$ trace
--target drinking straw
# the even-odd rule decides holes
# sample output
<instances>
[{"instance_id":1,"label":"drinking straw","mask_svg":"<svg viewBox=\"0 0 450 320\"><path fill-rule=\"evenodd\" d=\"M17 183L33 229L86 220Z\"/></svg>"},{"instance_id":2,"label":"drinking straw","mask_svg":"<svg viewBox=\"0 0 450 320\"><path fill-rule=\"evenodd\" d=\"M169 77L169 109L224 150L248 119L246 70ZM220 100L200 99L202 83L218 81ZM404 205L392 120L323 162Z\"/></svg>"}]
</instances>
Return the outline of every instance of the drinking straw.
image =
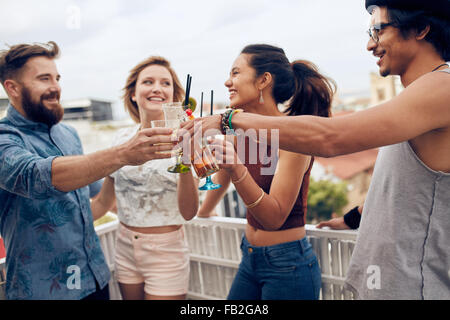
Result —
<instances>
[{"instance_id":1,"label":"drinking straw","mask_svg":"<svg viewBox=\"0 0 450 320\"><path fill-rule=\"evenodd\" d=\"M188 94L188 99L190 95L191 84L192 78L193 77L189 75L189 79Z\"/></svg>"},{"instance_id":2,"label":"drinking straw","mask_svg":"<svg viewBox=\"0 0 450 320\"><path fill-rule=\"evenodd\" d=\"M192 78L188 73L187 77L186 90L185 101L186 107L189 103L189 99L191 83Z\"/></svg>"},{"instance_id":3,"label":"drinking straw","mask_svg":"<svg viewBox=\"0 0 450 320\"><path fill-rule=\"evenodd\" d=\"M189 80L189 73L187 76L186 84L185 99L185 103L187 103L188 92Z\"/></svg>"},{"instance_id":4,"label":"drinking straw","mask_svg":"<svg viewBox=\"0 0 450 320\"><path fill-rule=\"evenodd\" d=\"M213 90L211 90L211 106L210 115L213 115Z\"/></svg>"},{"instance_id":5,"label":"drinking straw","mask_svg":"<svg viewBox=\"0 0 450 320\"><path fill-rule=\"evenodd\" d=\"M201 92L201 97L200 112L200 117L202 117L203 103L203 92Z\"/></svg>"}]
</instances>

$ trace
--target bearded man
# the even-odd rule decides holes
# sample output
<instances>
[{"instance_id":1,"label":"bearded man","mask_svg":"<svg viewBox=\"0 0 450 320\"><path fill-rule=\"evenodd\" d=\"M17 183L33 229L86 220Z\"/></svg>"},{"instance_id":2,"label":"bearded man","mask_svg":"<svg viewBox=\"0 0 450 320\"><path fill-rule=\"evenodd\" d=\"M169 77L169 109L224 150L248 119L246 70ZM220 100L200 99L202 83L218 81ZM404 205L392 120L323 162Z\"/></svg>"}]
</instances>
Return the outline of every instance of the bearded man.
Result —
<instances>
[{"instance_id":1,"label":"bearded man","mask_svg":"<svg viewBox=\"0 0 450 320\"><path fill-rule=\"evenodd\" d=\"M124 144L83 156L81 141L73 128L60 122L64 113L59 101L61 92L59 83L60 77L54 60L59 54L59 48L53 41L46 44L19 44L0 52L0 80L10 100L6 117L0 121L0 234L4 240L6 249L6 299L109 299L108 284L110 273L93 226L93 218L90 203L90 191L94 183L125 165L137 165L153 159L170 157L154 152L168 150L172 146L154 146L155 143L170 143L170 130L162 128L143 129Z\"/></svg>"}]
</instances>

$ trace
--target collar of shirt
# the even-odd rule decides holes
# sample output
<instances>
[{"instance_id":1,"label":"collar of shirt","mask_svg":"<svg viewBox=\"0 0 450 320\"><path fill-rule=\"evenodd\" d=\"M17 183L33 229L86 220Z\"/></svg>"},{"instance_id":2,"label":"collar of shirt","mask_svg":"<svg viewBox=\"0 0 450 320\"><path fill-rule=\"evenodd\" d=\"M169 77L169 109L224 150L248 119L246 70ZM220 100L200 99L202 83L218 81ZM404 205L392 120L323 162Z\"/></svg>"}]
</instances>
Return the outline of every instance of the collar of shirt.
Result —
<instances>
[{"instance_id":1,"label":"collar of shirt","mask_svg":"<svg viewBox=\"0 0 450 320\"><path fill-rule=\"evenodd\" d=\"M32 121L26 118L11 104L9 104L7 109L7 113L6 118L13 124L18 127L25 127L49 132L49 130L48 126L46 124Z\"/></svg>"}]
</instances>

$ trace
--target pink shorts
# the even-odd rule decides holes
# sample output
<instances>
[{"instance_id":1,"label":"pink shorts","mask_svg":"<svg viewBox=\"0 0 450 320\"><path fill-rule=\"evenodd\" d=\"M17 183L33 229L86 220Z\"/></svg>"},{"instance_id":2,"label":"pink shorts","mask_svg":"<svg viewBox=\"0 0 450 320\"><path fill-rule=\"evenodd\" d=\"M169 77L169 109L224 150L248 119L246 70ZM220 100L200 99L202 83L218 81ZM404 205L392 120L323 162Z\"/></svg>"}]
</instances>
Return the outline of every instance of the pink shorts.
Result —
<instances>
[{"instance_id":1,"label":"pink shorts","mask_svg":"<svg viewBox=\"0 0 450 320\"><path fill-rule=\"evenodd\" d=\"M149 295L170 296L186 294L188 290L190 265L189 258L189 252L184 234L184 227L172 232L159 234L145 234L132 231L119 223L118 235L116 244L115 267L116 280L120 283L127 284L133 284L144 283L144 291Z\"/></svg>"}]
</instances>

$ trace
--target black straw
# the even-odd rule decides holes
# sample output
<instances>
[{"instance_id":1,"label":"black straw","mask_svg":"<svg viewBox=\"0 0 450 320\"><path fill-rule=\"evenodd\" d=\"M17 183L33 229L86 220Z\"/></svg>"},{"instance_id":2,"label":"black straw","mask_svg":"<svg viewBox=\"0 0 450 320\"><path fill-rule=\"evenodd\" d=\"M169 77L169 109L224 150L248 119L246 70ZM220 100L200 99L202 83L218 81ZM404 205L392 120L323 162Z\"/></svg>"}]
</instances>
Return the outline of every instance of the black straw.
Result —
<instances>
[{"instance_id":1,"label":"black straw","mask_svg":"<svg viewBox=\"0 0 450 320\"><path fill-rule=\"evenodd\" d=\"M210 115L213 115L213 90L211 90L211 108Z\"/></svg>"},{"instance_id":2,"label":"black straw","mask_svg":"<svg viewBox=\"0 0 450 320\"><path fill-rule=\"evenodd\" d=\"M188 98L190 96L190 92L192 79L192 76L189 75L189 79L188 94Z\"/></svg>"},{"instance_id":3,"label":"black straw","mask_svg":"<svg viewBox=\"0 0 450 320\"><path fill-rule=\"evenodd\" d=\"M188 74L187 76L186 91L185 100L185 104L186 106L190 104L189 103L190 90L192 77Z\"/></svg>"},{"instance_id":4,"label":"black straw","mask_svg":"<svg viewBox=\"0 0 450 320\"><path fill-rule=\"evenodd\" d=\"M185 105L187 102L188 94L189 78L189 73L187 76L186 84L185 99Z\"/></svg>"},{"instance_id":5,"label":"black straw","mask_svg":"<svg viewBox=\"0 0 450 320\"><path fill-rule=\"evenodd\" d=\"M201 92L201 97L200 112L200 117L202 117L203 103L203 92Z\"/></svg>"}]
</instances>

